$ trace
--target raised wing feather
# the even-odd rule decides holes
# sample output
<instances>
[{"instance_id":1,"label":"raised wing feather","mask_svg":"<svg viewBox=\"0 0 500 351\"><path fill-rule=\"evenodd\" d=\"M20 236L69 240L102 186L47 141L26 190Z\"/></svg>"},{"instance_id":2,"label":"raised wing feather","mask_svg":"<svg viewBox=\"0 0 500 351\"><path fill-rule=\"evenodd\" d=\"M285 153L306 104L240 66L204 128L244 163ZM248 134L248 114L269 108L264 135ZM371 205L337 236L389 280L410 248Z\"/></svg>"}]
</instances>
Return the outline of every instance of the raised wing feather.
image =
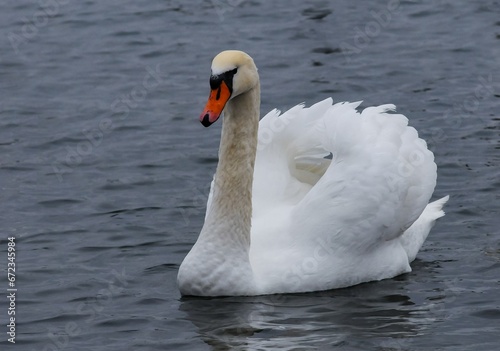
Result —
<instances>
[{"instance_id":1,"label":"raised wing feather","mask_svg":"<svg viewBox=\"0 0 500 351\"><path fill-rule=\"evenodd\" d=\"M277 111L271 112L260 121L259 142L254 182L254 217L265 214L267 209L285 204L290 207L289 224L282 228L289 231L288 239L301 246L316 245L317 240L326 240L335 244L337 251L368 250L374 245L399 237L422 213L432 194L436 180L436 167L433 156L415 130L407 125L408 121L403 115L391 113L395 108L392 104L367 108L360 113L355 109L360 103L341 103L333 105L330 98L308 108L298 105L280 116Z\"/></svg>"}]
</instances>

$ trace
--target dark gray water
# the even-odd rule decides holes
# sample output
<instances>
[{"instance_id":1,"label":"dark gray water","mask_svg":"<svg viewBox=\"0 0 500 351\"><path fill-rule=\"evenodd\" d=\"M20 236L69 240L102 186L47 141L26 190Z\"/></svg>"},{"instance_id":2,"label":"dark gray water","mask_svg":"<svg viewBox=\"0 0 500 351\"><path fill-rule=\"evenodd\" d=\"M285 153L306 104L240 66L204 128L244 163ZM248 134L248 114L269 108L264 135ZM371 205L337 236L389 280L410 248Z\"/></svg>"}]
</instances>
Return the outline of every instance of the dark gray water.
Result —
<instances>
[{"instance_id":1,"label":"dark gray water","mask_svg":"<svg viewBox=\"0 0 500 351\"><path fill-rule=\"evenodd\" d=\"M7 298L0 299L1 349L33 350L497 350L500 339L500 168L499 138L500 102L500 6L499 0L465 1L374 1L364 4L347 1L301 1L273 2L238 0L194 1L95 1L45 0L0 3L0 144L1 274L0 291L7 296L7 237L17 237L16 345L7 342ZM235 48L250 52L260 69L264 113L275 107L285 110L304 100L308 105L332 95L335 101L364 99L364 106L394 102L435 152L439 175L435 198L451 194L446 216L438 222L413 265L413 272L394 279L340 290L307 294L247 298L181 299L175 281L179 264L196 239L203 221L207 190L216 165L221 123L205 130L197 121L207 97L210 61L220 50Z\"/></svg>"}]
</instances>

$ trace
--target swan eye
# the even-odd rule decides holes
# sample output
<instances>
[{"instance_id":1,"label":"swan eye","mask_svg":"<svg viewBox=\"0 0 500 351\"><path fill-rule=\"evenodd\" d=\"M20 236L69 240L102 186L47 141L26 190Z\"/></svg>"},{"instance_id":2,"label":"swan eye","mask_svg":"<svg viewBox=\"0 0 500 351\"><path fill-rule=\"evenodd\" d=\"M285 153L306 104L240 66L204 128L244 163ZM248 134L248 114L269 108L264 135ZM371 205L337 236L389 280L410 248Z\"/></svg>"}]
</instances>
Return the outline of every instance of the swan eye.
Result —
<instances>
[{"instance_id":1,"label":"swan eye","mask_svg":"<svg viewBox=\"0 0 500 351\"><path fill-rule=\"evenodd\" d=\"M238 69L234 68L233 70L227 71L221 74L217 75L212 75L210 78L210 85L212 90L218 89L223 80L229 88L231 93L232 92L233 80L234 75L236 74Z\"/></svg>"},{"instance_id":2,"label":"swan eye","mask_svg":"<svg viewBox=\"0 0 500 351\"><path fill-rule=\"evenodd\" d=\"M238 69L236 68L232 69L234 70L230 70L225 72L221 75L223 80L227 83L227 84L231 82L232 83L234 76L237 73Z\"/></svg>"}]
</instances>

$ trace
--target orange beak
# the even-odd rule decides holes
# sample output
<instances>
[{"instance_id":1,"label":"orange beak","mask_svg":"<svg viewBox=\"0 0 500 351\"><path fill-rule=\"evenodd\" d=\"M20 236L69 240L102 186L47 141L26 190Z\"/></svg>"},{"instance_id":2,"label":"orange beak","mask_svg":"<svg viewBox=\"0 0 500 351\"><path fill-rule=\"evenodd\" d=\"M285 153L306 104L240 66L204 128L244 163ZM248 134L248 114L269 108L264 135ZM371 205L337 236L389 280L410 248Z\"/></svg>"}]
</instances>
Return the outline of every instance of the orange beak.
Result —
<instances>
[{"instance_id":1,"label":"orange beak","mask_svg":"<svg viewBox=\"0 0 500 351\"><path fill-rule=\"evenodd\" d=\"M200 116L200 122L206 127L210 126L213 123L219 118L225 106L231 95L231 91L224 81L221 81L220 85L216 88L211 90L207 103L203 111Z\"/></svg>"}]
</instances>

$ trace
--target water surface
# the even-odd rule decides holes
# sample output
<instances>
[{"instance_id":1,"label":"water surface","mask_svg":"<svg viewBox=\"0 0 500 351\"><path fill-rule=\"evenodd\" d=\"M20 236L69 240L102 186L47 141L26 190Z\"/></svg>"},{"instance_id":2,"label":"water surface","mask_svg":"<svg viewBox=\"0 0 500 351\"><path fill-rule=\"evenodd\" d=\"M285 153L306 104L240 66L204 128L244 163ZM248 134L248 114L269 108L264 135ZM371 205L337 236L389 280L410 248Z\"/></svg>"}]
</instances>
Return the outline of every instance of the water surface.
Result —
<instances>
[{"instance_id":1,"label":"water surface","mask_svg":"<svg viewBox=\"0 0 500 351\"><path fill-rule=\"evenodd\" d=\"M1 235L2 260L6 263L6 237L16 235L18 252L17 346L8 344L2 331L1 349L36 350L483 350L497 350L500 332L499 162L500 54L500 4L496 1L375 1L365 5L346 1L273 2L253 1L57 1L51 2L9 2L0 4L0 133ZM414 272L389 280L326 292L244 298L180 298L175 281L178 267L197 237L202 224L209 183L216 166L221 123L205 130L196 119L207 97L210 60L223 49L242 49L254 56L262 82L262 114L276 107L285 110L303 101L308 105L330 96L336 101L364 101L362 106L394 102L435 153L439 176L434 198L451 195L446 216L438 222L412 266ZM0 324L6 324L6 300L0 304Z\"/></svg>"}]
</instances>

